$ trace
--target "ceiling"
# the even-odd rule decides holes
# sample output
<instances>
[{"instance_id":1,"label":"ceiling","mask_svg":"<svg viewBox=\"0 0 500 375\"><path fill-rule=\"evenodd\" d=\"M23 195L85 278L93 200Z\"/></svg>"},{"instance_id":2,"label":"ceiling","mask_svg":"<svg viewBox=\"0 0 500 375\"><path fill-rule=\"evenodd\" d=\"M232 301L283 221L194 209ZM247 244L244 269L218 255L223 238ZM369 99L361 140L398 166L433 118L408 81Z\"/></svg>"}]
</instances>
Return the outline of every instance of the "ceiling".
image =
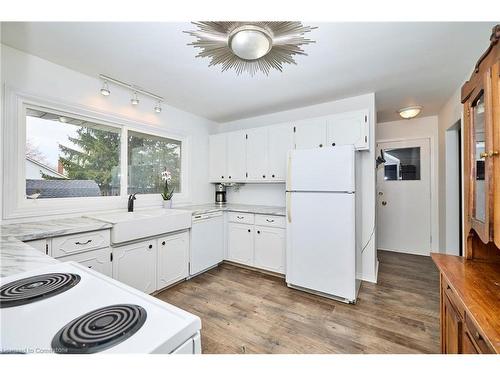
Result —
<instances>
[{"instance_id":1,"label":"ceiling","mask_svg":"<svg viewBox=\"0 0 500 375\"><path fill-rule=\"evenodd\" d=\"M226 122L367 93L375 91L379 122L398 119L397 109L414 104L424 105L422 116L435 115L471 70L478 58L488 45L492 23L305 23L319 28L307 35L317 42L304 48L309 55L296 57L297 65L287 65L282 73L274 70L268 77L259 73L253 77L246 74L239 76L233 71L221 72L219 67L208 67L208 59L195 58L197 51L186 44L194 40L183 30L192 30L194 26L189 23L88 23L36 22L10 23L2 22L2 43L94 77L102 73L139 86L163 96L168 104L217 122Z\"/></svg>"}]
</instances>

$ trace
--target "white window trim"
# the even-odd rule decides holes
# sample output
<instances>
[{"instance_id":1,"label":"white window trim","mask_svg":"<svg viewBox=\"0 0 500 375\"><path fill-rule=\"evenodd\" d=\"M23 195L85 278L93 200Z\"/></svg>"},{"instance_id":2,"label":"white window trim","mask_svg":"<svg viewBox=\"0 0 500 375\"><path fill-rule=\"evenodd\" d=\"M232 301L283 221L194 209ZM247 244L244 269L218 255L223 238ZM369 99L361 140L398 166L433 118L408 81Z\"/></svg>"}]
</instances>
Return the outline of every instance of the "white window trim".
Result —
<instances>
[{"instance_id":1,"label":"white window trim","mask_svg":"<svg viewBox=\"0 0 500 375\"><path fill-rule=\"evenodd\" d=\"M167 132L150 123L141 123L109 113L107 113L88 107L66 103L55 99L42 98L33 94L18 91L5 85L4 92L4 117L2 126L3 138L2 213L2 218L6 220L55 215L64 215L105 210L112 210L125 209L127 205L127 147L126 136L128 130L174 139L182 142L181 151L181 193L174 193L174 203L188 203L190 199L189 183L190 171L189 157L190 143L190 138L187 134ZM80 117L119 129L122 136L120 162L121 168L121 195L109 197L83 197L42 199L30 200L25 198L25 185L26 107L42 107L63 115ZM136 207L140 208L162 206L162 199L160 194L137 194Z\"/></svg>"}]
</instances>

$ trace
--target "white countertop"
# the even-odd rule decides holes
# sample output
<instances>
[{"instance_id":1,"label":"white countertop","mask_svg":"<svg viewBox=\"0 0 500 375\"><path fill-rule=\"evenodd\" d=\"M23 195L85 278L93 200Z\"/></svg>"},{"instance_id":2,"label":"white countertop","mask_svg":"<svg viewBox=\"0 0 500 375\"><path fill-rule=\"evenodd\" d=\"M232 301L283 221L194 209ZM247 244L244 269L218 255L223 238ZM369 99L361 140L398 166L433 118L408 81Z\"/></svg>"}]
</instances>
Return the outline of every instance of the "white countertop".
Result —
<instances>
[{"instance_id":1,"label":"white countertop","mask_svg":"<svg viewBox=\"0 0 500 375\"><path fill-rule=\"evenodd\" d=\"M23 242L26 241L59 236L71 234L111 228L111 224L92 219L80 217L59 219L13 224L0 225L0 277L4 277L19 273L28 271L51 264L59 263L58 261Z\"/></svg>"}]
</instances>

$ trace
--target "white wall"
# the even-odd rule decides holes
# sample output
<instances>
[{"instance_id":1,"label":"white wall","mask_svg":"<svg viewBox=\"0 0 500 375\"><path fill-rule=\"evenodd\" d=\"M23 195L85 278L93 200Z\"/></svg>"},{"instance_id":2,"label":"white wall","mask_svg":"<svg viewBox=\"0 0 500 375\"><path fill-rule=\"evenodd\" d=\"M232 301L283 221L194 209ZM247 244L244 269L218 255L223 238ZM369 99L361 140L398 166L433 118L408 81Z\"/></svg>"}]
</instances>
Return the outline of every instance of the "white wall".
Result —
<instances>
[{"instance_id":1,"label":"white wall","mask_svg":"<svg viewBox=\"0 0 500 375\"><path fill-rule=\"evenodd\" d=\"M370 112L370 143L371 151L360 151L362 197L362 244L365 248L362 257L362 271L360 277L367 281L376 282L378 265L376 254L375 217L375 135L376 112L375 105L375 94L371 93L359 96L275 113L219 124L217 132L224 132L251 128L270 125L289 121L293 121L368 108ZM241 187L239 192L235 192L230 189L227 196L228 202L239 203L247 203L285 206L285 184L246 184Z\"/></svg>"},{"instance_id":2,"label":"white wall","mask_svg":"<svg viewBox=\"0 0 500 375\"><path fill-rule=\"evenodd\" d=\"M147 124L153 129L160 129L167 132L188 137L188 178L189 199L185 203L205 203L213 200L213 186L208 183L208 134L216 131L216 123L164 104L162 113L156 114L153 110L154 102L142 96L140 104L137 108L130 105L130 92L120 87L110 86L112 93L108 98L100 95L99 90L103 84L98 78L85 75L75 71L4 45L1 45L1 76L2 88L6 85L13 90L34 95L55 101L89 108L95 111L120 117ZM140 207L142 202L138 199L136 204Z\"/></svg>"},{"instance_id":3,"label":"white wall","mask_svg":"<svg viewBox=\"0 0 500 375\"><path fill-rule=\"evenodd\" d=\"M421 138L430 138L431 160L431 227L432 241L431 248L434 252L439 251L439 240L440 236L439 225L439 194L438 157L439 153L438 144L438 116L429 116L407 120L403 120L381 123L377 124L377 142L389 140L403 140Z\"/></svg>"},{"instance_id":4,"label":"white wall","mask_svg":"<svg viewBox=\"0 0 500 375\"><path fill-rule=\"evenodd\" d=\"M440 252L458 255L456 252L455 240L451 238L452 234L447 231L457 231L456 222L452 217L455 213L455 207L448 207L450 204L458 206L458 203L454 199L454 188L448 194L448 189L452 186L447 183L447 180L452 180L450 175L447 179L446 162L446 156L448 152L446 149L446 134L447 130L455 125L462 117L461 89L462 83L454 92L440 111L438 115L439 149L439 217L441 231L440 242ZM469 73L463 80L463 83L469 77ZM447 237L451 241L449 249ZM464 135L462 132L462 151ZM461 196L463 208L463 195ZM446 220L448 215L451 220ZM461 182L463 184L463 178Z\"/></svg>"}]
</instances>

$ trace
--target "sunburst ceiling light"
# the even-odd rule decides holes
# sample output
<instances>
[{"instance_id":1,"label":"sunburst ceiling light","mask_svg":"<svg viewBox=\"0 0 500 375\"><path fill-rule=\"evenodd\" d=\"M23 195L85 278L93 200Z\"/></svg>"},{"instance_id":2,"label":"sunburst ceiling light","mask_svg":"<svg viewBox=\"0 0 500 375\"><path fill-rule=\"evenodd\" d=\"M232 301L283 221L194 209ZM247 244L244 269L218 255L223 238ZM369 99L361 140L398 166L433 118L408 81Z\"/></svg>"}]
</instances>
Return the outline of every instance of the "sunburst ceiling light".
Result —
<instances>
[{"instance_id":1,"label":"sunburst ceiling light","mask_svg":"<svg viewBox=\"0 0 500 375\"><path fill-rule=\"evenodd\" d=\"M270 21L268 22L192 22L199 30L185 32L198 39L196 41L188 44L201 49L197 57L207 57L212 58L208 66L222 65L222 72L232 68L239 74L245 71L249 72L252 76L259 70L268 75L271 68L283 71L283 63L296 64L293 55L307 55L300 46L316 42L302 36L317 27L303 26L301 22L289 21Z\"/></svg>"}]
</instances>

